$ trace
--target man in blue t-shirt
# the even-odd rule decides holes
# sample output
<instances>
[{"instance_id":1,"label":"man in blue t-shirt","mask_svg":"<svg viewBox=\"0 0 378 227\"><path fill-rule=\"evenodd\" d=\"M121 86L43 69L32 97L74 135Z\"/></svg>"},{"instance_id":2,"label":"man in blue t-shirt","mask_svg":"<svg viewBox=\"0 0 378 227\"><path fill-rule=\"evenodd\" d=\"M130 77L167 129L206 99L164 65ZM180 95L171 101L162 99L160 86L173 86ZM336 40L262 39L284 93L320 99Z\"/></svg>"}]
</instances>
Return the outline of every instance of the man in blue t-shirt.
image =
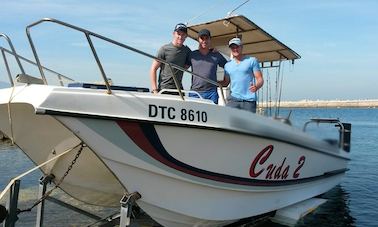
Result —
<instances>
[{"instance_id":1,"label":"man in blue t-shirt","mask_svg":"<svg viewBox=\"0 0 378 227\"><path fill-rule=\"evenodd\" d=\"M256 91L262 87L264 82L262 73L260 69L259 63L257 59L253 57L245 56L242 53L242 41L238 38L234 38L229 41L229 46L231 50L232 60L227 63L224 68L225 72L225 84L229 84L231 81L230 91L231 89L231 94L228 100L227 106L235 108L242 109L250 111L254 113L256 112L256 99L257 101Z\"/></svg>"},{"instance_id":2,"label":"man in blue t-shirt","mask_svg":"<svg viewBox=\"0 0 378 227\"><path fill-rule=\"evenodd\" d=\"M192 72L200 76L204 77L213 81L217 83L217 65L223 68L227 61L219 52L213 51L210 49L211 43L211 36L210 31L206 29L201 29L198 34L199 49L191 52L190 57L190 65L192 68ZM203 98L212 100L216 104L218 104L218 97L217 86L207 82L199 77L192 76L192 81L191 90L198 92ZM190 93L189 96L192 97L198 97L196 94Z\"/></svg>"}]
</instances>

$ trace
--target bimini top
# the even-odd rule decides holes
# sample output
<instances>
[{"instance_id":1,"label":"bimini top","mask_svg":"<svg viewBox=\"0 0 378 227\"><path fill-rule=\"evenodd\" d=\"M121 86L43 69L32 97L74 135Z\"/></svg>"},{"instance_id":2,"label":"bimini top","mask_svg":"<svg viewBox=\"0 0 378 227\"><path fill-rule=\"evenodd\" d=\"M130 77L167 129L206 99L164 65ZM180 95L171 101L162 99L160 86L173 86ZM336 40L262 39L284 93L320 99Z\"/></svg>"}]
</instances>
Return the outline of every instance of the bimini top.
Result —
<instances>
[{"instance_id":1,"label":"bimini top","mask_svg":"<svg viewBox=\"0 0 378 227\"><path fill-rule=\"evenodd\" d=\"M221 52L230 57L230 50L228 47L229 40L235 37L241 38L243 45L243 54L256 57L261 63L273 62L281 60L292 60L299 59L300 55L266 32L247 18L241 15L237 16L233 16L226 18L205 23L194 25L188 27L188 36L196 40L197 40L199 30L206 28L211 32L212 40L212 46Z\"/></svg>"}]
</instances>

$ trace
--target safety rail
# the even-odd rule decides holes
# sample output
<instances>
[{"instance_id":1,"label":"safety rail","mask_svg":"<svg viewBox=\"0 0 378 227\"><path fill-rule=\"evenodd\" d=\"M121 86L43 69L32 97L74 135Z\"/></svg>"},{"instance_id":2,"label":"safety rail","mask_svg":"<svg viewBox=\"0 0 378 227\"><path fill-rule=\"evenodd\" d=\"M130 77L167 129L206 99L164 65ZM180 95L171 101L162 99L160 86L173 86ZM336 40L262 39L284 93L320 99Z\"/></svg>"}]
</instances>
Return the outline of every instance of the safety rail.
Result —
<instances>
[{"instance_id":1,"label":"safety rail","mask_svg":"<svg viewBox=\"0 0 378 227\"><path fill-rule=\"evenodd\" d=\"M5 64L10 82L12 86L14 86L14 82L11 74L5 53L15 56L16 59L18 59L18 64L23 75L24 74L25 75L26 74L23 68L20 60L24 61L30 64L38 67L38 66L35 62L20 55L19 55L13 51L12 51L0 46L0 50L2 53ZM56 75L58 79L61 86L64 86L64 84L63 80L71 81L75 81L73 79L60 73L48 68L44 66L42 66L43 69L47 71Z\"/></svg>"},{"instance_id":2,"label":"safety rail","mask_svg":"<svg viewBox=\"0 0 378 227\"><path fill-rule=\"evenodd\" d=\"M173 64L142 51L127 45L116 41L106 37L85 29L51 18L44 18L31 24L26 27L26 31L27 35L30 45L41 75L42 79L47 83L39 58L30 33L31 28L39 24L46 22L50 22L58 24L72 29L80 32L84 33L101 74L103 80L107 89L107 93L111 94L112 92L105 72L92 41L91 36L95 37L110 43L129 50L157 61L168 66L172 72L172 76L176 86L178 92L182 100L185 100L183 95L182 90L173 71L175 69L186 72L203 80L218 87L222 88L221 84L199 75L194 73L174 64ZM226 102L224 94L222 89L221 95L224 102Z\"/></svg>"},{"instance_id":3,"label":"safety rail","mask_svg":"<svg viewBox=\"0 0 378 227\"><path fill-rule=\"evenodd\" d=\"M203 99L204 99L197 91L187 90L182 90L182 93L188 95L186 96L190 96L190 94L195 95L193 96L198 96L198 98ZM169 93L167 94L177 93L177 90L175 89L162 89L157 93L160 94Z\"/></svg>"},{"instance_id":4,"label":"safety rail","mask_svg":"<svg viewBox=\"0 0 378 227\"><path fill-rule=\"evenodd\" d=\"M337 124L342 128L340 129L344 130L344 128L340 121L338 120L340 119L328 118L330 119L326 118L314 118L312 119L311 119L305 123L303 127L303 131L306 131L307 126L311 123L315 123L318 124L322 123L333 124Z\"/></svg>"},{"instance_id":5,"label":"safety rail","mask_svg":"<svg viewBox=\"0 0 378 227\"><path fill-rule=\"evenodd\" d=\"M24 68L23 68L21 63L19 59L15 49L9 37L6 35L2 33L0 33L0 37L3 37L7 42L19 66L22 73L25 74ZM6 68L10 81L11 85L14 86L14 82L12 78L8 62L5 54L3 50L2 53L2 54Z\"/></svg>"},{"instance_id":6,"label":"safety rail","mask_svg":"<svg viewBox=\"0 0 378 227\"><path fill-rule=\"evenodd\" d=\"M350 148L351 125L350 123L346 123L340 122L340 120L336 118L313 118L306 122L303 127L303 131L305 132L307 127L310 123L321 124L321 123L326 124L336 124L335 127L339 127L339 147L348 152L349 152Z\"/></svg>"}]
</instances>

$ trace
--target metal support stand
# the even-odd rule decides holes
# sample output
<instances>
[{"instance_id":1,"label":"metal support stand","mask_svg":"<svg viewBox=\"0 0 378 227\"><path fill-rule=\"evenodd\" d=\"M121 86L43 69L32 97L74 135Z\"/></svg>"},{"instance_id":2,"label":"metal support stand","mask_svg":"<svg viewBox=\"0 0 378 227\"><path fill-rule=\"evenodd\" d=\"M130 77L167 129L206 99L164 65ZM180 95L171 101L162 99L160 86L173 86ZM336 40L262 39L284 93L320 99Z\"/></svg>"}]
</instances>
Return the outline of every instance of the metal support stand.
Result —
<instances>
[{"instance_id":1,"label":"metal support stand","mask_svg":"<svg viewBox=\"0 0 378 227\"><path fill-rule=\"evenodd\" d=\"M102 220L102 218L94 214L88 212L84 210L74 206L65 202L60 200L53 197L47 197L46 200L47 200L61 206L69 209L73 211L86 216L95 220Z\"/></svg>"},{"instance_id":2,"label":"metal support stand","mask_svg":"<svg viewBox=\"0 0 378 227\"><path fill-rule=\"evenodd\" d=\"M15 226L15 222L18 220L17 213L18 198L19 194L20 184L20 180L16 180L13 185L10 191L9 192L9 199L7 203L8 216L7 217L4 224L4 227L13 227Z\"/></svg>"},{"instance_id":3,"label":"metal support stand","mask_svg":"<svg viewBox=\"0 0 378 227\"><path fill-rule=\"evenodd\" d=\"M8 214L8 212L5 206L1 205L0 206L0 223L4 223L2 222L7 218Z\"/></svg>"},{"instance_id":4,"label":"metal support stand","mask_svg":"<svg viewBox=\"0 0 378 227\"><path fill-rule=\"evenodd\" d=\"M135 192L127 195L125 194L122 198L120 202L121 203L120 220L120 227L125 227L130 226L131 219L132 207L134 205L135 201L141 198L141 195L137 192Z\"/></svg>"},{"instance_id":5,"label":"metal support stand","mask_svg":"<svg viewBox=\"0 0 378 227\"><path fill-rule=\"evenodd\" d=\"M47 185L48 183L52 183L51 182L54 177L53 175L49 175L47 176L42 176L39 181L39 188L38 195L38 199L42 198L45 193L46 193ZM43 226L44 210L45 201L43 199L37 206L37 210L36 227L41 227Z\"/></svg>"}]
</instances>

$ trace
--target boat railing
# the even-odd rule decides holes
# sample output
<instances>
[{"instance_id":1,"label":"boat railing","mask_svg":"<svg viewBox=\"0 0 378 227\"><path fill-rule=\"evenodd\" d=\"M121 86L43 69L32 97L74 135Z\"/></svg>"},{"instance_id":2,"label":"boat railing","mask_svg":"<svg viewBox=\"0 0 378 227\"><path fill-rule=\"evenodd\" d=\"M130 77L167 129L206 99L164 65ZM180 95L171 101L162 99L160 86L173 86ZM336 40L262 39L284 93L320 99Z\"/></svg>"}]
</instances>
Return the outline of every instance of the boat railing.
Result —
<instances>
[{"instance_id":1,"label":"boat railing","mask_svg":"<svg viewBox=\"0 0 378 227\"><path fill-rule=\"evenodd\" d=\"M14 86L14 80L11 74L11 73L6 55L7 54L14 56L17 60L17 62L22 74L20 75L28 75L25 71L21 62L23 61L32 65L38 67L38 66L35 62L16 53L15 51L7 49L1 46L0 45L0 50L2 54L4 60L4 64L6 68L11 85ZM44 66L41 66L44 70L57 76L60 85L64 87L64 81L74 81L73 79L60 73L53 70Z\"/></svg>"},{"instance_id":2,"label":"boat railing","mask_svg":"<svg viewBox=\"0 0 378 227\"><path fill-rule=\"evenodd\" d=\"M14 47L12 43L10 38L6 35L2 33L0 33L0 37L3 37L7 42L13 54L22 73L25 74L24 68L23 67L18 56ZM11 73L7 59L2 47L2 50L1 50L4 61L5 66L8 74L8 76L10 80L11 85L14 86L14 82L12 78Z\"/></svg>"},{"instance_id":3,"label":"boat railing","mask_svg":"<svg viewBox=\"0 0 378 227\"><path fill-rule=\"evenodd\" d=\"M43 70L42 66L40 61L34 44L30 32L31 28L42 23L46 22L50 22L64 26L80 32L84 33L102 77L107 90L108 95L112 93L110 85L108 81L107 76L97 53L93 43L91 37L94 37L115 45L129 50L136 53L157 61L168 66L170 70L178 92L182 100L185 100L181 87L176 77L173 69L179 70L183 72L186 72L193 76L200 78L205 81L218 87L222 88L221 84L216 82L197 74L190 71L184 68L168 62L164 60L137 49L125 44L116 41L106 37L85 29L51 18L44 18L31 24L26 27L26 31L27 35L33 54L35 58L35 61L38 66L42 79L47 83ZM223 89L221 89L221 95L224 102L226 102L225 97L223 93Z\"/></svg>"},{"instance_id":4,"label":"boat railing","mask_svg":"<svg viewBox=\"0 0 378 227\"><path fill-rule=\"evenodd\" d=\"M195 96L197 96L201 99L203 99L203 98L197 91L189 90L181 90L182 93L187 95L188 97L190 93L191 94ZM157 93L161 94L165 94L166 93L170 94L174 93L178 93L179 92L175 89L162 89Z\"/></svg>"},{"instance_id":5,"label":"boat railing","mask_svg":"<svg viewBox=\"0 0 378 227\"><path fill-rule=\"evenodd\" d=\"M305 132L309 124L312 123L319 125L320 124L334 124L336 125L334 126L339 128L339 141L338 146L344 150L348 152L349 152L350 148L351 125L350 123L344 123L339 120L340 119L330 118L313 118L306 122L303 127L303 131ZM334 142L332 141L328 141L332 143Z\"/></svg>"}]
</instances>

